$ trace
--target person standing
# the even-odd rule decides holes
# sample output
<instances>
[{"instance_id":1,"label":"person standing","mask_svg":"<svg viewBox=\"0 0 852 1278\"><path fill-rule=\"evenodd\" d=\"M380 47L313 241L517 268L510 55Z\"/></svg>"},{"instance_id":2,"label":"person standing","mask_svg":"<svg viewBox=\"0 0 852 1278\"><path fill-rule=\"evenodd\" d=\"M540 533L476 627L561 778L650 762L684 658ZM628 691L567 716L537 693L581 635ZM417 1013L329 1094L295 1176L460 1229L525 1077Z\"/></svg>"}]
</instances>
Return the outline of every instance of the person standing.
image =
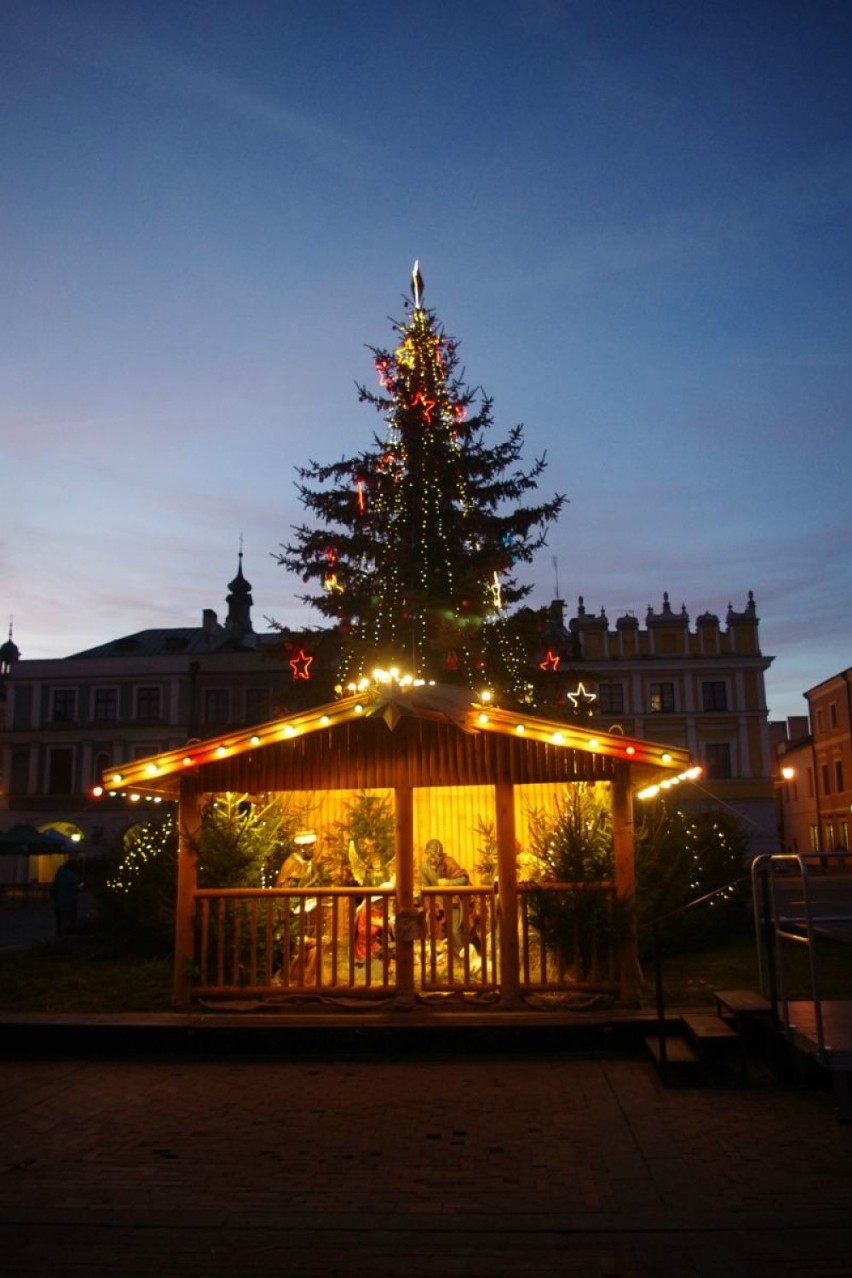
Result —
<instances>
[{"instance_id":1,"label":"person standing","mask_svg":"<svg viewBox=\"0 0 852 1278\"><path fill-rule=\"evenodd\" d=\"M56 922L56 935L59 937L73 931L77 921L79 892L81 887L81 883L72 865L66 861L59 866L54 876L50 891L54 907Z\"/></svg>"}]
</instances>

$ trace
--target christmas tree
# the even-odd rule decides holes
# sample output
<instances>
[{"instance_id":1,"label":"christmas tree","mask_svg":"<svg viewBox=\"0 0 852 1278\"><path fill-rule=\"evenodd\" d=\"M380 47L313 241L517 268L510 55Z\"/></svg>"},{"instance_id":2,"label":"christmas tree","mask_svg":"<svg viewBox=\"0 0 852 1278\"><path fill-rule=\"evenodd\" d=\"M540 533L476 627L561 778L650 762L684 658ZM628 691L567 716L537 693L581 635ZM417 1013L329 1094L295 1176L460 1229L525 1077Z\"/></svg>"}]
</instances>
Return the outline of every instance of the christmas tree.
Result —
<instances>
[{"instance_id":1,"label":"christmas tree","mask_svg":"<svg viewBox=\"0 0 852 1278\"><path fill-rule=\"evenodd\" d=\"M523 427L516 425L502 442L491 445L485 437L493 424L491 398L465 385L458 370L457 344L445 334L434 313L422 306L423 280L416 263L404 321L395 325L396 344L393 350L372 348L379 388L357 387L360 400L373 406L384 420L383 434L373 434L372 448L329 465L313 462L298 469L300 500L317 522L295 527L293 543L283 546L279 561L316 589L301 598L337 623L343 641L341 681L356 678L377 666L394 667L423 678L462 683L485 679L505 692L519 687L526 655L511 639L510 611L532 588L515 580L514 565L530 562L566 499L558 494L538 505L521 505L521 500L536 487L546 464L544 455L527 470L522 467Z\"/></svg>"}]
</instances>

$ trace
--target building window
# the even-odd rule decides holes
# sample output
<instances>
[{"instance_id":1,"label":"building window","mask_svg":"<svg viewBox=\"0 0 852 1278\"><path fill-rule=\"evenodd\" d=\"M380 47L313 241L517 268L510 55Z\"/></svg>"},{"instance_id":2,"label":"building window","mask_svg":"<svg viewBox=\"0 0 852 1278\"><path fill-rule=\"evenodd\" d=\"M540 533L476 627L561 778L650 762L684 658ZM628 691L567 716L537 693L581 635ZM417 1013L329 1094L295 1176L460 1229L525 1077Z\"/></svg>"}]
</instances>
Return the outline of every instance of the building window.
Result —
<instances>
[{"instance_id":1,"label":"building window","mask_svg":"<svg viewBox=\"0 0 852 1278\"><path fill-rule=\"evenodd\" d=\"M838 792L842 792L844 788L843 763L842 760L836 760L834 764L835 780L835 787Z\"/></svg>"},{"instance_id":2,"label":"building window","mask_svg":"<svg viewBox=\"0 0 852 1278\"><path fill-rule=\"evenodd\" d=\"M53 689L52 698L52 711L51 718L53 723L73 723L76 718L76 689L70 688Z\"/></svg>"},{"instance_id":3,"label":"building window","mask_svg":"<svg viewBox=\"0 0 852 1278\"><path fill-rule=\"evenodd\" d=\"M814 774L812 768L808 766L808 797L814 797Z\"/></svg>"},{"instance_id":4,"label":"building window","mask_svg":"<svg viewBox=\"0 0 852 1278\"><path fill-rule=\"evenodd\" d=\"M705 758L706 774L708 779L728 779L732 778L731 753L730 743L725 742L705 743Z\"/></svg>"},{"instance_id":5,"label":"building window","mask_svg":"<svg viewBox=\"0 0 852 1278\"><path fill-rule=\"evenodd\" d=\"M246 723L251 724L263 722L270 717L270 710L269 705L270 701L269 690L265 688L251 688L246 691Z\"/></svg>"},{"instance_id":6,"label":"building window","mask_svg":"<svg viewBox=\"0 0 852 1278\"><path fill-rule=\"evenodd\" d=\"M652 713L658 713L673 712L675 707L674 702L674 683L651 683L650 688L650 709Z\"/></svg>"},{"instance_id":7,"label":"building window","mask_svg":"<svg viewBox=\"0 0 852 1278\"><path fill-rule=\"evenodd\" d=\"M825 839L824 850L832 850L836 847L835 836L835 828L833 822L827 822L825 826Z\"/></svg>"},{"instance_id":8,"label":"building window","mask_svg":"<svg viewBox=\"0 0 852 1278\"><path fill-rule=\"evenodd\" d=\"M821 769L822 789L824 794L828 796L831 792L830 777L830 772L828 764L822 764Z\"/></svg>"},{"instance_id":9,"label":"building window","mask_svg":"<svg viewBox=\"0 0 852 1278\"><path fill-rule=\"evenodd\" d=\"M833 729L837 727L837 707L836 703L832 702L829 707L829 717L830 725Z\"/></svg>"},{"instance_id":10,"label":"building window","mask_svg":"<svg viewBox=\"0 0 852 1278\"><path fill-rule=\"evenodd\" d=\"M95 688L94 692L93 715L94 720L98 722L112 722L118 719L118 692L116 688Z\"/></svg>"},{"instance_id":11,"label":"building window","mask_svg":"<svg viewBox=\"0 0 852 1278\"><path fill-rule=\"evenodd\" d=\"M849 851L849 836L848 821L840 821L840 847L845 851Z\"/></svg>"},{"instance_id":12,"label":"building window","mask_svg":"<svg viewBox=\"0 0 852 1278\"><path fill-rule=\"evenodd\" d=\"M817 731L821 733L823 730L824 723L823 722L823 712L822 708L818 708L816 712L816 717Z\"/></svg>"},{"instance_id":13,"label":"building window","mask_svg":"<svg viewBox=\"0 0 852 1278\"><path fill-rule=\"evenodd\" d=\"M105 752L100 752L95 755L93 762L93 782L100 783L104 772L109 768L111 761L109 754Z\"/></svg>"},{"instance_id":14,"label":"building window","mask_svg":"<svg viewBox=\"0 0 852 1278\"><path fill-rule=\"evenodd\" d=\"M74 752L72 747L54 747L49 750L48 759L48 794L71 794L73 790L73 770Z\"/></svg>"},{"instance_id":15,"label":"building window","mask_svg":"<svg viewBox=\"0 0 852 1278\"><path fill-rule=\"evenodd\" d=\"M703 681L701 686L702 690L702 707L704 711L727 711L727 686L725 681Z\"/></svg>"},{"instance_id":16,"label":"building window","mask_svg":"<svg viewBox=\"0 0 852 1278\"><path fill-rule=\"evenodd\" d=\"M814 823L809 826L809 830L810 848L813 852L819 850L818 828Z\"/></svg>"},{"instance_id":17,"label":"building window","mask_svg":"<svg viewBox=\"0 0 852 1278\"><path fill-rule=\"evenodd\" d=\"M227 689L206 689L205 694L205 723L222 725L227 723L229 718L229 694Z\"/></svg>"},{"instance_id":18,"label":"building window","mask_svg":"<svg viewBox=\"0 0 852 1278\"><path fill-rule=\"evenodd\" d=\"M609 714L621 714L624 709L624 691L622 683L603 683L598 685L598 713Z\"/></svg>"},{"instance_id":19,"label":"building window","mask_svg":"<svg viewBox=\"0 0 852 1278\"><path fill-rule=\"evenodd\" d=\"M160 686L147 685L136 688L136 718L140 720L153 721L159 720L161 716L161 690Z\"/></svg>"},{"instance_id":20,"label":"building window","mask_svg":"<svg viewBox=\"0 0 852 1278\"><path fill-rule=\"evenodd\" d=\"M29 750L25 748L16 748L11 751L10 778L10 790L13 795L26 795L29 790Z\"/></svg>"}]
</instances>

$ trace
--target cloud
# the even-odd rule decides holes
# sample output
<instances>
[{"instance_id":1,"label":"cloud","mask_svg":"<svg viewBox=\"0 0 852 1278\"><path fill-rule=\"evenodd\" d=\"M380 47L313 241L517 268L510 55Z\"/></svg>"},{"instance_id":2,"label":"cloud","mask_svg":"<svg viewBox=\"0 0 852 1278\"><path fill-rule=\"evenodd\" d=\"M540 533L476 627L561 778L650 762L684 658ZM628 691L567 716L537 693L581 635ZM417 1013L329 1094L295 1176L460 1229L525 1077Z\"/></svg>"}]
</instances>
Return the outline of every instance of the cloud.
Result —
<instances>
[{"instance_id":1,"label":"cloud","mask_svg":"<svg viewBox=\"0 0 852 1278\"><path fill-rule=\"evenodd\" d=\"M515 287L533 290L600 288L602 281L612 277L660 267L679 267L692 262L702 262L747 245L765 243L767 227L771 227L773 241L852 210L852 158L847 149L828 149L775 175L739 183L738 193L666 209L633 222L604 224L571 229L537 267L516 272Z\"/></svg>"},{"instance_id":2,"label":"cloud","mask_svg":"<svg viewBox=\"0 0 852 1278\"><path fill-rule=\"evenodd\" d=\"M96 22L64 6L40 5L35 8L42 32L51 31L54 43L53 51L66 60L94 69L126 86L130 83L155 96L167 94L176 99L207 105L230 117L289 140L318 165L351 176L361 171L369 150L359 138L328 122L311 116L258 93L208 65L158 45L136 28L131 35L102 19Z\"/></svg>"}]
</instances>

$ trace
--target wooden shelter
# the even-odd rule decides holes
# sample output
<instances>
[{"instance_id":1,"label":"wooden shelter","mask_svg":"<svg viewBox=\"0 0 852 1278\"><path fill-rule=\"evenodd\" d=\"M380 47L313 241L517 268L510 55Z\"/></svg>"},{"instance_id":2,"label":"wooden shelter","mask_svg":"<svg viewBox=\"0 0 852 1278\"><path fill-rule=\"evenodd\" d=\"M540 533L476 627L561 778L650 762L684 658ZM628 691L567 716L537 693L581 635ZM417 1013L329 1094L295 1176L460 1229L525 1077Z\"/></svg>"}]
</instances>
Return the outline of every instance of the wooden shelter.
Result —
<instances>
[{"instance_id":1,"label":"wooden shelter","mask_svg":"<svg viewBox=\"0 0 852 1278\"><path fill-rule=\"evenodd\" d=\"M684 749L501 709L461 688L386 678L332 703L120 766L103 777L104 792L177 799L179 840L174 979L174 1005L184 1009L200 996L250 995L259 999L366 992L409 1007L425 988L444 992L457 985L477 995L487 993L499 1007L516 1007L530 978L517 872L518 793L530 786L556 793L575 782L598 782L611 787L614 840L614 893L629 908L635 895L632 791L654 781L671 785L690 771L690 757ZM369 959L359 992L337 960L354 928L356 904L364 901L364 890L344 887L282 891L260 888L231 893L198 888L197 855L202 795L228 792L251 795L384 790L392 795L395 833L395 876L369 900L394 921L394 953L373 970ZM467 888L486 919L485 942L474 973L466 956L439 979L434 945L427 953L425 937L442 894L418 888L416 847L425 833L416 829L418 804L436 792L452 797L471 786L487 798L496 835L497 886ZM628 930L620 946L617 979L619 1001L636 1005L639 983L635 931ZM329 921L317 940L307 909ZM281 942L280 912L290 920L288 935ZM282 984L281 944L288 956ZM332 958L317 967L317 950Z\"/></svg>"}]
</instances>

